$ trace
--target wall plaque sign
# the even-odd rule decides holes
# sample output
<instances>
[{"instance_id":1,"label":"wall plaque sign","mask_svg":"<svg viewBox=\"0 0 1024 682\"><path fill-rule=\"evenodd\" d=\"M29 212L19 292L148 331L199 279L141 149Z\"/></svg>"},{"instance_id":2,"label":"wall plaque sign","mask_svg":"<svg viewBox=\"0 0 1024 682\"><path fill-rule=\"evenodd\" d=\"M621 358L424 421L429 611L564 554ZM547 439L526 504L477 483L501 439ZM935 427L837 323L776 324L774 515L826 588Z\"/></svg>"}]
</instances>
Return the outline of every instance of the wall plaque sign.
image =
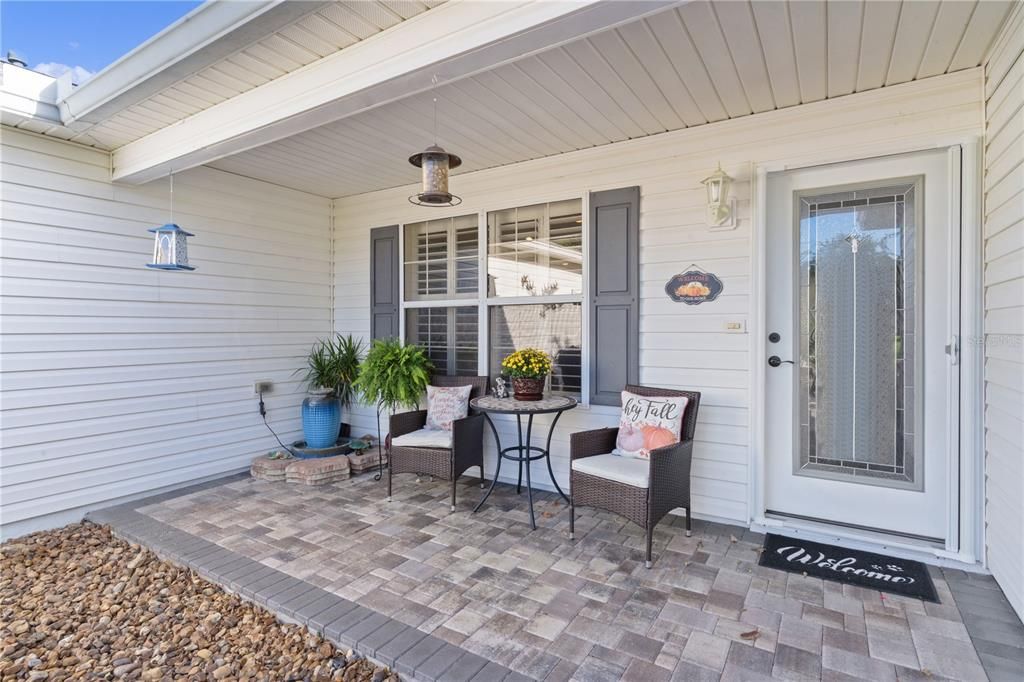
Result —
<instances>
[{"instance_id":1,"label":"wall plaque sign","mask_svg":"<svg viewBox=\"0 0 1024 682\"><path fill-rule=\"evenodd\" d=\"M687 270L674 276L666 283L665 290L669 297L676 302L682 302L688 305L696 305L706 302L713 301L720 295L724 288L722 281L714 274L706 271L692 264Z\"/></svg>"}]
</instances>

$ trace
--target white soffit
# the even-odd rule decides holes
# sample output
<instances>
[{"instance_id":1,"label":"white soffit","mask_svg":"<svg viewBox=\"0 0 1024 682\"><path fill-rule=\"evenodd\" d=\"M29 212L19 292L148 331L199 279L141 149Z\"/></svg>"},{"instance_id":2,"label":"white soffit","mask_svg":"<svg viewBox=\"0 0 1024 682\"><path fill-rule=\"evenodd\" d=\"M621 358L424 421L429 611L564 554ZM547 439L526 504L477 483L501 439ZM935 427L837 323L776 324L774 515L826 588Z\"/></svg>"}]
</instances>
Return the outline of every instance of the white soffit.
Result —
<instances>
[{"instance_id":1,"label":"white soffit","mask_svg":"<svg viewBox=\"0 0 1024 682\"><path fill-rule=\"evenodd\" d=\"M372 36L441 4L445 0L352 0L341 2L317 2L302 0L291 0L287 2L263 3L271 6L260 19L250 22L239 22L238 34L229 40L211 41L210 49L223 49L225 44L236 45L229 55L186 75L187 61L156 76L164 79L177 73L179 77L137 102L104 116L71 139L107 149L114 149L170 125L246 91L264 84ZM258 40L245 41L262 26L273 27L273 32L261 34ZM205 10L212 5L239 6L244 3L222 0L200 7ZM67 97L72 116L76 114L74 99L80 95L76 92ZM289 16L301 17L281 27L274 26ZM80 90L95 85L87 82ZM127 60L138 59L133 52Z\"/></svg>"},{"instance_id":2,"label":"white soffit","mask_svg":"<svg viewBox=\"0 0 1024 682\"><path fill-rule=\"evenodd\" d=\"M438 142L464 158L462 173L851 94L979 66L1009 11L1013 0L872 2L860 0L759 0L752 2L694 2L438 88ZM404 159L433 141L431 94L420 94L210 163L216 168L333 198L414 183L418 174Z\"/></svg>"}]
</instances>

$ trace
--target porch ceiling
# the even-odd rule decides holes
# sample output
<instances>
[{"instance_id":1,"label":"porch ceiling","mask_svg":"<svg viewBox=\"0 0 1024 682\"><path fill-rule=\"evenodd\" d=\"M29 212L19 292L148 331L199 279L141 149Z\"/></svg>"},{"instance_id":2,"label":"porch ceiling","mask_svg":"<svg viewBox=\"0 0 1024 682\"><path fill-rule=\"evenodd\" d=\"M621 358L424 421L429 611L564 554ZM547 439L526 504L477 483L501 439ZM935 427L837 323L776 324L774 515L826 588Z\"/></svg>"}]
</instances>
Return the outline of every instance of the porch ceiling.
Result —
<instances>
[{"instance_id":1,"label":"porch ceiling","mask_svg":"<svg viewBox=\"0 0 1024 682\"><path fill-rule=\"evenodd\" d=\"M124 109L79 133L72 140L106 149L114 149L179 121L357 43L441 4L445 0L359 0L327 2L305 0L300 4L309 8L300 18L238 49L234 53L184 77L141 101Z\"/></svg>"},{"instance_id":2,"label":"porch ceiling","mask_svg":"<svg viewBox=\"0 0 1024 682\"><path fill-rule=\"evenodd\" d=\"M1008 0L897 2L767 0L756 2L694 2L438 87L438 142L464 157L463 173L870 90L979 66L1013 3ZM428 93L395 102L213 162L215 168L330 197L342 197L416 182L416 172L404 159L432 141L432 96Z\"/></svg>"}]
</instances>

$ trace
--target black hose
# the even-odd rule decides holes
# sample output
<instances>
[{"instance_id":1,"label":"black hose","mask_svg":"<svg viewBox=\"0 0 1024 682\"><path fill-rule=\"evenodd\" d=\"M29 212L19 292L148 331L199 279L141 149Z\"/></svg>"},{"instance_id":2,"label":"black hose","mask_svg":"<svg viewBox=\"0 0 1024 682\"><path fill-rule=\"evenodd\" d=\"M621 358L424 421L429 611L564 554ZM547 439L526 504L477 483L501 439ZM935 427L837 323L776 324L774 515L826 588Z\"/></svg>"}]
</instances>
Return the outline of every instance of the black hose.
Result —
<instances>
[{"instance_id":1,"label":"black hose","mask_svg":"<svg viewBox=\"0 0 1024 682\"><path fill-rule=\"evenodd\" d=\"M279 437L269 424L267 420L267 412L263 398L262 391L259 394L259 409L265 425L272 434L273 434L279 445L293 457L297 457L294 451L283 443Z\"/></svg>"}]
</instances>

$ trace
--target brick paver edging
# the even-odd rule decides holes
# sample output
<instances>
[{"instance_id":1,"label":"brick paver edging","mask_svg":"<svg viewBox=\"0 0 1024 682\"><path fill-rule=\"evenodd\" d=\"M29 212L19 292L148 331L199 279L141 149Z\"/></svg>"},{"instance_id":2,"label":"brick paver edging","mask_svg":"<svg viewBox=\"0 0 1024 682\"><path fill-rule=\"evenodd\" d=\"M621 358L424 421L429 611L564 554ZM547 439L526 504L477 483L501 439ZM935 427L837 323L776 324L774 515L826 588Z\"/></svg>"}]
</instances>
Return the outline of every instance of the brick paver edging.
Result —
<instances>
[{"instance_id":1,"label":"brick paver edging","mask_svg":"<svg viewBox=\"0 0 1024 682\"><path fill-rule=\"evenodd\" d=\"M206 540L139 513L135 509L211 486L202 485L89 513L86 518L91 522L110 526L115 536L150 549L162 558L191 568L202 577L273 612L283 620L303 624L342 649L351 648L379 664L388 666L406 678L426 682L527 682L529 678L410 626ZM213 485L223 485L226 479L218 479Z\"/></svg>"}]
</instances>

